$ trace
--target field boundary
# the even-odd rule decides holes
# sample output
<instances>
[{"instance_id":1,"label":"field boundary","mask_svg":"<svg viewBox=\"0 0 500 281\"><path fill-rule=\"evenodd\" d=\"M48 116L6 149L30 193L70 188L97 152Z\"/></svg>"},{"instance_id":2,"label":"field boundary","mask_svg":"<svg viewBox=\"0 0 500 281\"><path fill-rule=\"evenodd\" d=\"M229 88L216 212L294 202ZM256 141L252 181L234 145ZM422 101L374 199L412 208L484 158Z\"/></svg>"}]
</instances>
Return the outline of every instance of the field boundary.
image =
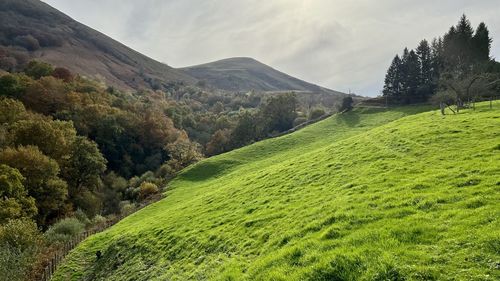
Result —
<instances>
[{"instance_id":1,"label":"field boundary","mask_svg":"<svg viewBox=\"0 0 500 281\"><path fill-rule=\"evenodd\" d=\"M43 271L37 273L35 280L44 281L48 281L50 280L60 264L69 253L72 250L77 246L83 241L90 236L101 232L109 228L117 223L126 217L136 212L153 203L157 202L163 198L162 194L158 194L158 196L154 196L146 203L139 205L137 209L130 213L123 214L107 221L81 233L75 237L70 241L67 242L56 251L48 261L48 262L44 267Z\"/></svg>"}]
</instances>

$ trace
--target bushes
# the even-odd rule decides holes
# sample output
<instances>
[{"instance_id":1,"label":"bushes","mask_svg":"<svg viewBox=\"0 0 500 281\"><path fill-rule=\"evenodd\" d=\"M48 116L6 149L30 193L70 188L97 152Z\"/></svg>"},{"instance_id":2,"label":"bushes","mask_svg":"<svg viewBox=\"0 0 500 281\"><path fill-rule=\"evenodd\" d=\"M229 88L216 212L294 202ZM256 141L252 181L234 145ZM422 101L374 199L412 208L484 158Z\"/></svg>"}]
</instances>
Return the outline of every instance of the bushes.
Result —
<instances>
[{"instance_id":1,"label":"bushes","mask_svg":"<svg viewBox=\"0 0 500 281\"><path fill-rule=\"evenodd\" d=\"M52 74L54 70L52 66L50 64L42 62L36 61L30 61L24 72L29 76L35 79L39 79L42 77L48 76L52 75Z\"/></svg>"},{"instance_id":2,"label":"bushes","mask_svg":"<svg viewBox=\"0 0 500 281\"><path fill-rule=\"evenodd\" d=\"M65 82L72 82L74 78L73 74L67 69L62 67L56 67L53 72L52 75L54 77L62 80Z\"/></svg>"},{"instance_id":3,"label":"bushes","mask_svg":"<svg viewBox=\"0 0 500 281\"><path fill-rule=\"evenodd\" d=\"M32 266L36 258L36 254L40 251L44 244L43 239L34 222L29 220L12 220L7 223L0 226L0 275L4 280L17 281L25 280L26 274Z\"/></svg>"},{"instance_id":4,"label":"bushes","mask_svg":"<svg viewBox=\"0 0 500 281\"><path fill-rule=\"evenodd\" d=\"M34 221L25 219L20 220L10 220L5 224L0 226L0 245L8 245L15 248L22 252L32 249L36 249L43 244L43 240L41 235Z\"/></svg>"},{"instance_id":5,"label":"bushes","mask_svg":"<svg viewBox=\"0 0 500 281\"><path fill-rule=\"evenodd\" d=\"M148 182L144 182L140 185L139 198L142 200L146 199L154 195L159 193L159 189L156 184Z\"/></svg>"},{"instance_id":6,"label":"bushes","mask_svg":"<svg viewBox=\"0 0 500 281\"><path fill-rule=\"evenodd\" d=\"M44 235L48 242L52 244L64 243L70 241L74 237L83 232L85 228L85 224L76 218L66 218L51 226L48 230Z\"/></svg>"},{"instance_id":7,"label":"bushes","mask_svg":"<svg viewBox=\"0 0 500 281\"><path fill-rule=\"evenodd\" d=\"M40 44L38 40L34 37L31 35L20 35L22 36L17 36L14 40L15 43L20 46L25 48L29 51L35 51L39 49L40 48Z\"/></svg>"},{"instance_id":8,"label":"bushes","mask_svg":"<svg viewBox=\"0 0 500 281\"><path fill-rule=\"evenodd\" d=\"M317 109L313 109L309 114L309 120L314 120L319 118L326 114L324 110L320 108L315 108Z\"/></svg>"}]
</instances>

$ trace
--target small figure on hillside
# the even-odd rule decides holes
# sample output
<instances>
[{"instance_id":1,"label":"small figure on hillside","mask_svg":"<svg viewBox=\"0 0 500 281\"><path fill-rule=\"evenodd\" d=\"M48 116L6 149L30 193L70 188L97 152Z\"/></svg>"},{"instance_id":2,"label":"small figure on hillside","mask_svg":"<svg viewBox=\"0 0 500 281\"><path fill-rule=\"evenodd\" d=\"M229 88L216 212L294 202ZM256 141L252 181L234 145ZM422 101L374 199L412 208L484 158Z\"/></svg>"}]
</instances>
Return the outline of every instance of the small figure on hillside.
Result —
<instances>
[{"instance_id":1,"label":"small figure on hillside","mask_svg":"<svg viewBox=\"0 0 500 281\"><path fill-rule=\"evenodd\" d=\"M99 260L101 258L102 254L100 250L99 249L96 253L96 259Z\"/></svg>"}]
</instances>

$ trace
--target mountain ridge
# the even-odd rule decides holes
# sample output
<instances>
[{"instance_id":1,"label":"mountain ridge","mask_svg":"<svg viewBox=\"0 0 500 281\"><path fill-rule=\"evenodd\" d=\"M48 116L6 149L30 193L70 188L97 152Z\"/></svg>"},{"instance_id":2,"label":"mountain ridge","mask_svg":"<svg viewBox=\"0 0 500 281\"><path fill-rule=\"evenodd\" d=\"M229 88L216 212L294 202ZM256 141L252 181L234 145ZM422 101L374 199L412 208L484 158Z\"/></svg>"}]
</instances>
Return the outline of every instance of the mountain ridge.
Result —
<instances>
[{"instance_id":1,"label":"mountain ridge","mask_svg":"<svg viewBox=\"0 0 500 281\"><path fill-rule=\"evenodd\" d=\"M228 91L235 91L242 92L255 90L268 92L277 91L300 91L318 93L343 94L343 93L325 88L323 87L297 78L278 70L251 57L231 57L197 65L179 68L199 80L204 81L211 86Z\"/></svg>"},{"instance_id":2,"label":"mountain ridge","mask_svg":"<svg viewBox=\"0 0 500 281\"><path fill-rule=\"evenodd\" d=\"M74 72L99 80L103 80L107 84L128 90L146 88L159 89L167 87L169 83L197 83L195 79L183 72L155 60L132 49L106 35L83 24L45 3L37 0L16 1L12 0L3 0L0 4L0 44L16 52L23 53L22 47L26 49L29 59L38 59L59 66L65 67Z\"/></svg>"}]
</instances>

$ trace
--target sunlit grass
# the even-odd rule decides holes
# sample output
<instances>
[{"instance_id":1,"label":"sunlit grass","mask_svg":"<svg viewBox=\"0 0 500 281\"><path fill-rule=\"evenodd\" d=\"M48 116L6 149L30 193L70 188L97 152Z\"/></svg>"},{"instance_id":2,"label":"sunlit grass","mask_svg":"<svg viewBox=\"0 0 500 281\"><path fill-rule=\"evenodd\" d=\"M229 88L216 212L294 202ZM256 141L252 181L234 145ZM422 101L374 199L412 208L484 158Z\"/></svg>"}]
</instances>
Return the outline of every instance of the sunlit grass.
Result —
<instances>
[{"instance_id":1,"label":"sunlit grass","mask_svg":"<svg viewBox=\"0 0 500 281\"><path fill-rule=\"evenodd\" d=\"M465 111L458 115L441 116L437 110L414 115L427 109L420 107L395 108L390 110L364 109L330 118L290 135L260 142L232 152L205 160L186 170L172 182L165 199L129 217L105 232L91 237L72 252L67 261L58 271L55 280L376 280L498 280L500 257L500 110L498 104L492 111L483 103L474 111ZM104 257L96 262L95 253L99 249Z\"/></svg>"}]
</instances>

